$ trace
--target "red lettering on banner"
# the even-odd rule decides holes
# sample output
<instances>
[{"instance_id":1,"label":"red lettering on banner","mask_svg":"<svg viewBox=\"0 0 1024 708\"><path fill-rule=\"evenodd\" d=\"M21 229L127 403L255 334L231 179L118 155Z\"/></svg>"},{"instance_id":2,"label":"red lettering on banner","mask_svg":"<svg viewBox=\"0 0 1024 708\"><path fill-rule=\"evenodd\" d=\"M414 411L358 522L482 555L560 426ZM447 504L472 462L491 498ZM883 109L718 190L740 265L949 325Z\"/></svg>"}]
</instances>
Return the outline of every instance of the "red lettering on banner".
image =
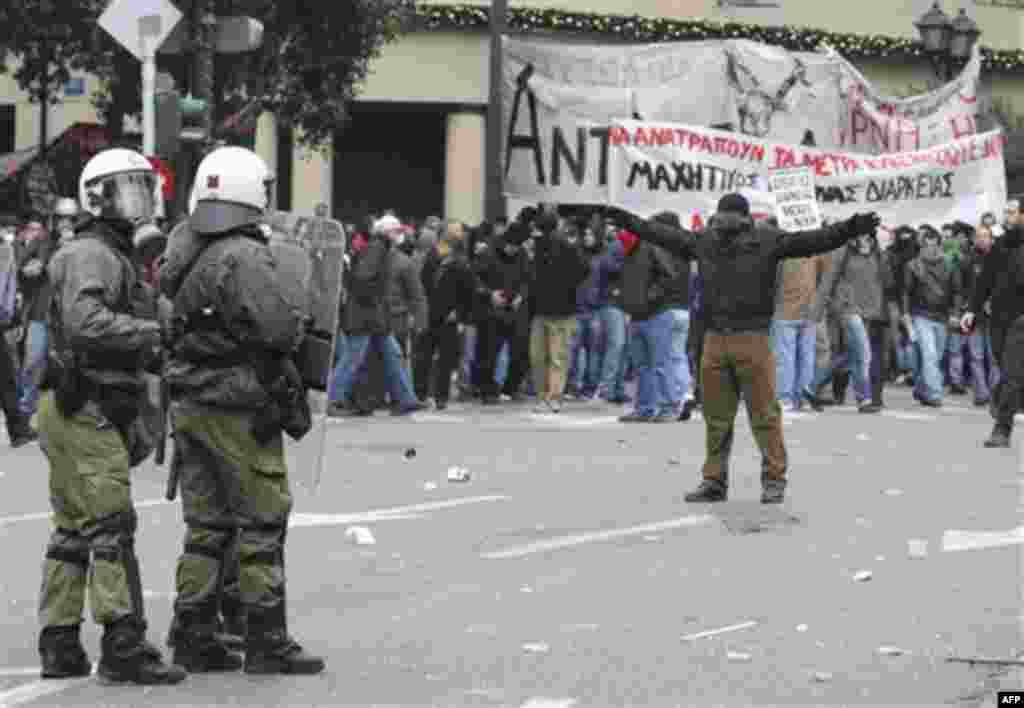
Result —
<instances>
[{"instance_id":1,"label":"red lettering on banner","mask_svg":"<svg viewBox=\"0 0 1024 708\"><path fill-rule=\"evenodd\" d=\"M694 212L691 219L690 230L693 231L703 231L705 228L705 224L703 218L699 212Z\"/></svg>"},{"instance_id":2,"label":"red lettering on banner","mask_svg":"<svg viewBox=\"0 0 1024 708\"><path fill-rule=\"evenodd\" d=\"M629 144L629 135L627 130L620 126L618 127L611 127L609 134L609 141L614 146L621 146L619 145Z\"/></svg>"},{"instance_id":3,"label":"red lettering on banner","mask_svg":"<svg viewBox=\"0 0 1024 708\"><path fill-rule=\"evenodd\" d=\"M760 145L754 145L753 148L753 161L763 162L765 157L766 151L765 147Z\"/></svg>"},{"instance_id":4,"label":"red lettering on banner","mask_svg":"<svg viewBox=\"0 0 1024 708\"><path fill-rule=\"evenodd\" d=\"M791 167L796 166L796 159L793 151L787 148L779 146L776 146L775 151L775 167L780 168Z\"/></svg>"},{"instance_id":5,"label":"red lettering on banner","mask_svg":"<svg viewBox=\"0 0 1024 708\"><path fill-rule=\"evenodd\" d=\"M727 144L728 142L726 138L722 137L714 137L715 153L717 154L726 153Z\"/></svg>"},{"instance_id":6,"label":"red lettering on banner","mask_svg":"<svg viewBox=\"0 0 1024 708\"><path fill-rule=\"evenodd\" d=\"M859 142L859 136L868 132L870 128L870 122L868 118L859 107L855 107L851 113L851 143L856 146Z\"/></svg>"},{"instance_id":7,"label":"red lettering on banner","mask_svg":"<svg viewBox=\"0 0 1024 708\"><path fill-rule=\"evenodd\" d=\"M958 139L976 134L977 130L976 122L973 116L966 114L964 115L955 116L950 119L950 124L953 134L954 139Z\"/></svg>"},{"instance_id":8,"label":"red lettering on banner","mask_svg":"<svg viewBox=\"0 0 1024 708\"><path fill-rule=\"evenodd\" d=\"M709 153L714 153L714 151L711 140L708 136L702 136L701 149Z\"/></svg>"},{"instance_id":9,"label":"red lettering on banner","mask_svg":"<svg viewBox=\"0 0 1024 708\"><path fill-rule=\"evenodd\" d=\"M673 130L670 128L665 128L657 130L657 141L659 146L669 145L673 145Z\"/></svg>"},{"instance_id":10,"label":"red lettering on banner","mask_svg":"<svg viewBox=\"0 0 1024 708\"><path fill-rule=\"evenodd\" d=\"M643 145L649 145L648 137L647 132L643 127L638 127L635 132L633 140L633 144L638 146Z\"/></svg>"},{"instance_id":11,"label":"red lettering on banner","mask_svg":"<svg viewBox=\"0 0 1024 708\"><path fill-rule=\"evenodd\" d=\"M903 117L896 120L896 125L894 138L893 152L907 152L920 149L920 127L910 121L906 121ZM911 139L905 147L903 137L908 135Z\"/></svg>"}]
</instances>

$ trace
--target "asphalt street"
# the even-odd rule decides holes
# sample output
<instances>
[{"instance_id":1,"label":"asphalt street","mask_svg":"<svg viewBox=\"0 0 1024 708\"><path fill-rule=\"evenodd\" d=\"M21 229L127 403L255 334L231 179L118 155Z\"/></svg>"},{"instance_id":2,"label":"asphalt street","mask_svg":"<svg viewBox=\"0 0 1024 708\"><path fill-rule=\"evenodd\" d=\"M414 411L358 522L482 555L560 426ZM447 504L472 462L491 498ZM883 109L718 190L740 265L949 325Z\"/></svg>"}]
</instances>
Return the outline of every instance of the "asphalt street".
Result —
<instances>
[{"instance_id":1,"label":"asphalt street","mask_svg":"<svg viewBox=\"0 0 1024 708\"><path fill-rule=\"evenodd\" d=\"M1022 449L982 450L992 420L967 397L949 398L941 411L919 407L905 388L890 388L883 415L863 416L850 407L787 415L785 429L790 458L790 485L784 506L759 505L759 459L743 412L739 417L729 502L715 505L686 504L681 497L697 484L703 452L704 422L627 426L615 420L621 409L596 403L571 403L560 416L532 415L530 405L460 406L414 417L324 420L326 443L322 482L312 489L317 452L309 440L293 451L295 508L287 551L290 629L304 646L327 657L327 673L312 678L197 675L175 688L106 687L90 679L56 682L38 680L36 601L48 528L47 466L37 445L13 451L0 439L0 657L0 706L416 705L517 706L685 705L690 706L991 706L997 689L1024 689L1024 675L1019 668L948 663L948 656L1017 658L1021 651ZM163 502L164 471L146 463L134 477L141 522L138 540L152 639L163 643L170 620L174 569L183 534L180 506ZM99 629L87 621L86 648L98 660ZM448 481L449 467L468 469L469 481ZM352 527L367 528L375 543L359 545Z\"/></svg>"}]
</instances>

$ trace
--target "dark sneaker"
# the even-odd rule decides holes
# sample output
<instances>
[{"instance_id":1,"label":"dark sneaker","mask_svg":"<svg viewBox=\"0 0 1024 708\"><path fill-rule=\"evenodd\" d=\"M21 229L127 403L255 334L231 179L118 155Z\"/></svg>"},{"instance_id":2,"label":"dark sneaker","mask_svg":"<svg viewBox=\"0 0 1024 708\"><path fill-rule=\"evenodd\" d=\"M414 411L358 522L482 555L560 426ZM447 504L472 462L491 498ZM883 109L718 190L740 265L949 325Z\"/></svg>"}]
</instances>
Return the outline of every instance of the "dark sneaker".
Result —
<instances>
[{"instance_id":1,"label":"dark sneaker","mask_svg":"<svg viewBox=\"0 0 1024 708\"><path fill-rule=\"evenodd\" d=\"M959 384L951 384L950 389L951 393L955 395L964 395L967 393L967 389L963 385Z\"/></svg>"},{"instance_id":2,"label":"dark sneaker","mask_svg":"<svg viewBox=\"0 0 1024 708\"><path fill-rule=\"evenodd\" d=\"M39 650L41 661L41 677L45 679L63 679L90 676L92 669L92 665L80 641L79 628L75 627L48 627L42 631L39 643Z\"/></svg>"},{"instance_id":3,"label":"dark sneaker","mask_svg":"<svg viewBox=\"0 0 1024 708\"><path fill-rule=\"evenodd\" d=\"M942 408L944 403L940 400L934 400L921 397L919 399L920 404L926 407L937 408Z\"/></svg>"},{"instance_id":4,"label":"dark sneaker","mask_svg":"<svg viewBox=\"0 0 1024 708\"><path fill-rule=\"evenodd\" d=\"M231 651L226 645L212 640L204 642L187 642L175 647L172 660L173 664L180 666L190 673L232 672L241 669L244 663L240 654Z\"/></svg>"},{"instance_id":5,"label":"dark sneaker","mask_svg":"<svg viewBox=\"0 0 1024 708\"><path fill-rule=\"evenodd\" d=\"M704 503L723 502L727 500L727 488L719 482L708 480L703 480L696 490L685 495L684 500L688 503Z\"/></svg>"},{"instance_id":6,"label":"dark sneaker","mask_svg":"<svg viewBox=\"0 0 1024 708\"><path fill-rule=\"evenodd\" d=\"M435 402L435 409L438 411L445 411L448 407L448 400L438 399Z\"/></svg>"},{"instance_id":7,"label":"dark sneaker","mask_svg":"<svg viewBox=\"0 0 1024 708\"><path fill-rule=\"evenodd\" d=\"M677 421L678 417L675 411L663 411L652 417L650 421L652 423L671 423Z\"/></svg>"},{"instance_id":8,"label":"dark sneaker","mask_svg":"<svg viewBox=\"0 0 1024 708\"><path fill-rule=\"evenodd\" d=\"M551 412L557 414L561 412L562 408L562 404L560 400L556 399L549 402L549 407L550 405Z\"/></svg>"},{"instance_id":9,"label":"dark sneaker","mask_svg":"<svg viewBox=\"0 0 1024 708\"><path fill-rule=\"evenodd\" d=\"M655 416L651 415L645 415L636 412L628 414L619 417L619 422L626 423L645 423L652 422Z\"/></svg>"},{"instance_id":10,"label":"dark sneaker","mask_svg":"<svg viewBox=\"0 0 1024 708\"><path fill-rule=\"evenodd\" d=\"M608 398L607 401L614 404L630 404L633 400L631 396L625 395L620 396L613 396Z\"/></svg>"},{"instance_id":11,"label":"dark sneaker","mask_svg":"<svg viewBox=\"0 0 1024 708\"><path fill-rule=\"evenodd\" d=\"M321 673L325 667L324 658L313 656L307 653L294 641L289 640L282 645L272 649L252 648L247 652L244 665L244 671L248 674L286 674L311 675Z\"/></svg>"},{"instance_id":12,"label":"dark sneaker","mask_svg":"<svg viewBox=\"0 0 1024 708\"><path fill-rule=\"evenodd\" d=\"M815 412L824 412L824 405L820 398L810 392L805 390L802 394L803 398Z\"/></svg>"},{"instance_id":13,"label":"dark sneaker","mask_svg":"<svg viewBox=\"0 0 1024 708\"><path fill-rule=\"evenodd\" d=\"M481 400L481 404L489 406L498 405L500 402L500 396L495 396L490 395L484 396Z\"/></svg>"},{"instance_id":14,"label":"dark sneaker","mask_svg":"<svg viewBox=\"0 0 1024 708\"><path fill-rule=\"evenodd\" d=\"M392 409L391 415L397 417L406 416L426 410L428 406L418 401L417 402Z\"/></svg>"},{"instance_id":15,"label":"dark sneaker","mask_svg":"<svg viewBox=\"0 0 1024 708\"><path fill-rule=\"evenodd\" d=\"M881 404L869 402L863 402L858 408L858 412L864 414L876 414L881 412L883 407Z\"/></svg>"},{"instance_id":16,"label":"dark sneaker","mask_svg":"<svg viewBox=\"0 0 1024 708\"><path fill-rule=\"evenodd\" d=\"M38 434L35 430L27 429L24 431L18 433L10 438L10 443L12 448L20 448L35 442L38 440Z\"/></svg>"},{"instance_id":17,"label":"dark sneaker","mask_svg":"<svg viewBox=\"0 0 1024 708\"><path fill-rule=\"evenodd\" d=\"M973 402L975 407L984 407L989 405L991 399L977 399Z\"/></svg>"},{"instance_id":18,"label":"dark sneaker","mask_svg":"<svg viewBox=\"0 0 1024 708\"><path fill-rule=\"evenodd\" d=\"M683 422L691 420L693 412L697 407L697 402L693 399L686 400L678 417L678 421Z\"/></svg>"},{"instance_id":19,"label":"dark sneaker","mask_svg":"<svg viewBox=\"0 0 1024 708\"><path fill-rule=\"evenodd\" d=\"M763 488L760 500L762 504L781 504L784 500L784 487L776 484L768 484Z\"/></svg>"},{"instance_id":20,"label":"dark sneaker","mask_svg":"<svg viewBox=\"0 0 1024 708\"><path fill-rule=\"evenodd\" d=\"M992 432L989 438L984 441L983 446L986 448L1007 448L1011 447L1011 433L1004 428L997 426Z\"/></svg>"}]
</instances>

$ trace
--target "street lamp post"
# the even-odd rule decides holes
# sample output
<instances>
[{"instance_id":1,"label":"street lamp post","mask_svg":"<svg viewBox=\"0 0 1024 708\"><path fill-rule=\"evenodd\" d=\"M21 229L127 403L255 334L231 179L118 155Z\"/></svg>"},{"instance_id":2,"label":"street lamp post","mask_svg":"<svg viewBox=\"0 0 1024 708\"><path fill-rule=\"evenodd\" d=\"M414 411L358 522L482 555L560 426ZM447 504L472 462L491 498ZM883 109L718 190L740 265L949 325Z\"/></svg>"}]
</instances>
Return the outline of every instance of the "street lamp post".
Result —
<instances>
[{"instance_id":1,"label":"street lamp post","mask_svg":"<svg viewBox=\"0 0 1024 708\"><path fill-rule=\"evenodd\" d=\"M932 8L914 23L919 32L924 49L932 64L936 77L943 82L951 81L971 56L973 49L981 34L977 24L967 14L965 9L961 8L958 16L953 21L945 14L936 0Z\"/></svg>"},{"instance_id":2,"label":"street lamp post","mask_svg":"<svg viewBox=\"0 0 1024 708\"><path fill-rule=\"evenodd\" d=\"M486 182L485 211L487 219L491 221L505 217L504 176L502 161L503 118L502 101L503 74L502 38L506 30L508 0L491 0L490 31L490 51L489 94L486 122L485 156L487 177Z\"/></svg>"}]
</instances>

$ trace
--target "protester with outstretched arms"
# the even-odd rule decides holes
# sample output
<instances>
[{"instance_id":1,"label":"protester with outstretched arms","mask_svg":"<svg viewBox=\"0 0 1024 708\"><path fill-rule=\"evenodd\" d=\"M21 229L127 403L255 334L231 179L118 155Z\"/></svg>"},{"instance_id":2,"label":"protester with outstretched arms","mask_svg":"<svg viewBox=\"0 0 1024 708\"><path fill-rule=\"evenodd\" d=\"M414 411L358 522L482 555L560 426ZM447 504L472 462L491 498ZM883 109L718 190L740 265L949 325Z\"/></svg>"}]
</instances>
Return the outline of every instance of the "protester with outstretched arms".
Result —
<instances>
[{"instance_id":1,"label":"protester with outstretched arms","mask_svg":"<svg viewBox=\"0 0 1024 708\"><path fill-rule=\"evenodd\" d=\"M781 411L775 391L775 363L769 333L774 312L778 259L812 256L835 249L861 234L874 233L880 222L875 213L859 214L846 221L815 231L788 233L766 226L755 227L746 198L736 193L723 196L708 228L702 235L630 216L625 219L625 227L643 240L659 246L680 257L697 259L704 284L704 308L706 328L701 374L707 437L703 481L697 489L685 497L687 502L714 502L726 500L729 482L728 465L733 441L735 417L741 396L746 402L754 435L762 455L762 503L782 503L786 485L787 455L782 432Z\"/></svg>"}]
</instances>

